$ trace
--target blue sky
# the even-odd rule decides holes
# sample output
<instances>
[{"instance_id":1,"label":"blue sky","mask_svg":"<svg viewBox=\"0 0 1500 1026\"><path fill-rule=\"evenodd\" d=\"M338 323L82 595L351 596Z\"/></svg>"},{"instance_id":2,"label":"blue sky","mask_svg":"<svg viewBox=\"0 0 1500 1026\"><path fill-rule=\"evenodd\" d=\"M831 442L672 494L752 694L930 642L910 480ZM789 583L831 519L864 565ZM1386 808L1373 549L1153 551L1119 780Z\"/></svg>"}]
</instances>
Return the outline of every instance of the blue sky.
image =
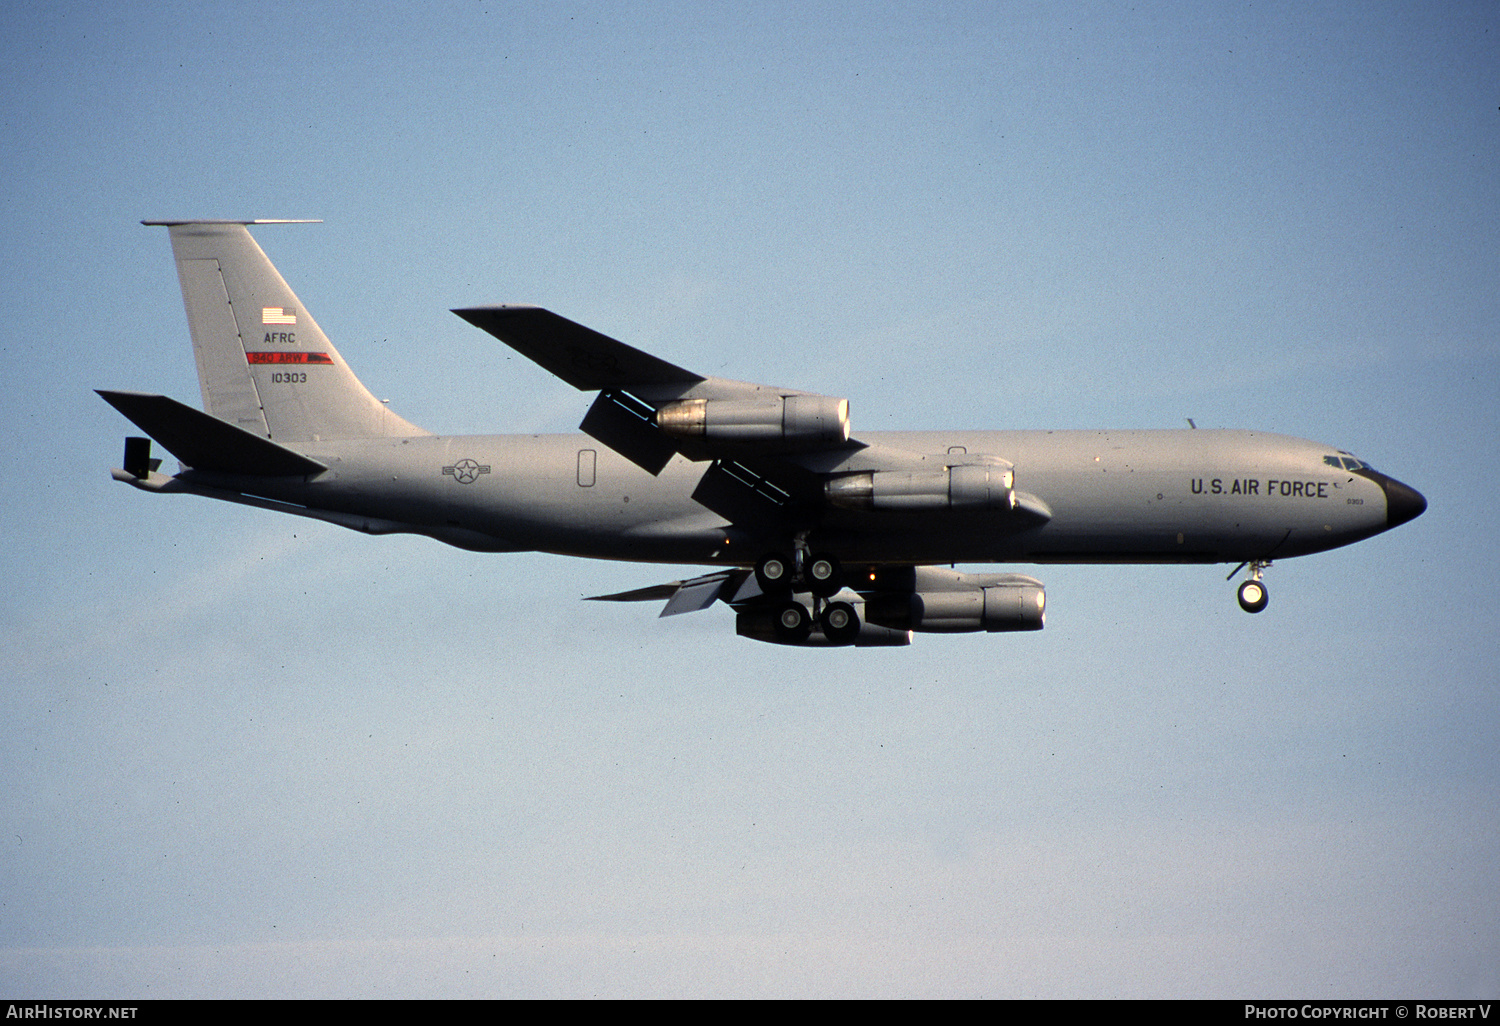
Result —
<instances>
[{"instance_id":1,"label":"blue sky","mask_svg":"<svg viewBox=\"0 0 1500 1026\"><path fill-rule=\"evenodd\" d=\"M7 443L0 646L0 991L17 996L1493 996L1500 987L1499 619L1490 467L1500 414L1500 12L1491 4L766 4L473 4L13 4L0 48L0 421ZM1272 567L1270 610L1244 616L1220 567L1018 567L1047 581L1049 625L1040 635L922 637L908 650L797 652L735 638L727 609L657 622L654 608L581 603L579 597L669 580L678 570L529 555L482 556L187 498L154 500L109 480L128 426L91 389L142 389L196 402L198 387L166 234L137 222L169 217L324 218L324 225L258 228L261 243L366 383L406 418L440 433L572 431L589 400L447 312L484 302L535 302L697 371L849 396L855 428L1251 427L1350 449L1428 496L1426 516L1361 545Z\"/></svg>"}]
</instances>

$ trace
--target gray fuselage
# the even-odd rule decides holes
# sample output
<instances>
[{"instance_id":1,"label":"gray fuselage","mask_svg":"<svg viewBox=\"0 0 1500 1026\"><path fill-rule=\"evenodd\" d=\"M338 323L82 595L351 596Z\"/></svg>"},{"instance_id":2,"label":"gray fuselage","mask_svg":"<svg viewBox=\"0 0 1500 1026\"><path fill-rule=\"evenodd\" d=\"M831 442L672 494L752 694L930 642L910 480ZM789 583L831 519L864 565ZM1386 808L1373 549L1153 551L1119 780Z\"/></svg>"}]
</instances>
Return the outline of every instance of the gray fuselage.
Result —
<instances>
[{"instance_id":1,"label":"gray fuselage","mask_svg":"<svg viewBox=\"0 0 1500 1026\"><path fill-rule=\"evenodd\" d=\"M988 454L1014 463L1016 489L1040 499L1052 516L1043 523L1020 519L1008 510L902 512L823 509L813 530L813 543L848 563L1059 562L1234 562L1301 555L1346 545L1411 519L1414 491L1366 468L1351 471L1326 460L1338 450L1315 442L1270 433L1228 430L957 431L864 434L871 450L852 450L831 469L840 473L880 468L870 452L900 451L941 461L945 454ZM331 468L315 478L269 479L187 473L185 481L339 514L337 522L373 533L412 531L467 548L491 551L544 551L577 556L679 564L748 565L781 539L779 524L732 524L691 499L707 465L676 457L655 477L585 435L508 435L504 436L426 436L317 443L297 447Z\"/></svg>"}]
</instances>

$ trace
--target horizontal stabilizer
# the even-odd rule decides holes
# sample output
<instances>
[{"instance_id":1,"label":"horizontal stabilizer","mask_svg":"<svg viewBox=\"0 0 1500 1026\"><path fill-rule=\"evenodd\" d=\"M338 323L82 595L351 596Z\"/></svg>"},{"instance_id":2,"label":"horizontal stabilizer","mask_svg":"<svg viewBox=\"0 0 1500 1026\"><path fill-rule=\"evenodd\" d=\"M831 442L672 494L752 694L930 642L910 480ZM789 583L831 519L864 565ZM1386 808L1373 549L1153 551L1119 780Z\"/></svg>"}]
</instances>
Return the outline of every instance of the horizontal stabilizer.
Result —
<instances>
[{"instance_id":1,"label":"horizontal stabilizer","mask_svg":"<svg viewBox=\"0 0 1500 1026\"><path fill-rule=\"evenodd\" d=\"M584 391L657 385L678 385L689 387L706 379L702 376L674 365L544 309L527 305L503 305L453 310L456 314L502 341L574 387Z\"/></svg>"},{"instance_id":2,"label":"horizontal stabilizer","mask_svg":"<svg viewBox=\"0 0 1500 1026\"><path fill-rule=\"evenodd\" d=\"M306 476L325 472L326 466L279 444L164 396L140 393L98 390L98 394L186 465L197 470L257 476Z\"/></svg>"}]
</instances>

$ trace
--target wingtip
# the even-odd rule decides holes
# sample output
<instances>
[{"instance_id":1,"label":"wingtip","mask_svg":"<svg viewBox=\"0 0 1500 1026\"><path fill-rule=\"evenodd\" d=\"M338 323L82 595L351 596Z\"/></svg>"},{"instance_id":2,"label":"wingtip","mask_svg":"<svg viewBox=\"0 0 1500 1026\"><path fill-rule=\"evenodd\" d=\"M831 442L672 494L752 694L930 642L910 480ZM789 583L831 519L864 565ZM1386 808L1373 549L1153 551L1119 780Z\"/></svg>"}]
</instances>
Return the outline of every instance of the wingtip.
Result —
<instances>
[{"instance_id":1,"label":"wingtip","mask_svg":"<svg viewBox=\"0 0 1500 1026\"><path fill-rule=\"evenodd\" d=\"M541 310L545 309L535 304L517 303L496 304L457 308L452 308L451 312L474 324L476 319L483 316L517 312Z\"/></svg>"}]
</instances>

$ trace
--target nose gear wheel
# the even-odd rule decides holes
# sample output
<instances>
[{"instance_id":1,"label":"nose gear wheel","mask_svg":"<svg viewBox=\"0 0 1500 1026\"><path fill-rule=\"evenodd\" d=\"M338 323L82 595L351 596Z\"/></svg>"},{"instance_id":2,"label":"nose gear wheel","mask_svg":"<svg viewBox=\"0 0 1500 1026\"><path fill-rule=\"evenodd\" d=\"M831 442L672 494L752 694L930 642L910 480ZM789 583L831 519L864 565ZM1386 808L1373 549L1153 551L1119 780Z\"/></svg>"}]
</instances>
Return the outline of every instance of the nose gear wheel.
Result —
<instances>
[{"instance_id":1,"label":"nose gear wheel","mask_svg":"<svg viewBox=\"0 0 1500 1026\"><path fill-rule=\"evenodd\" d=\"M1258 613L1265 609L1269 600L1268 590L1262 579L1264 568L1270 565L1269 561L1253 560L1248 562L1250 576L1237 589L1237 599L1241 608L1248 613Z\"/></svg>"}]
</instances>

